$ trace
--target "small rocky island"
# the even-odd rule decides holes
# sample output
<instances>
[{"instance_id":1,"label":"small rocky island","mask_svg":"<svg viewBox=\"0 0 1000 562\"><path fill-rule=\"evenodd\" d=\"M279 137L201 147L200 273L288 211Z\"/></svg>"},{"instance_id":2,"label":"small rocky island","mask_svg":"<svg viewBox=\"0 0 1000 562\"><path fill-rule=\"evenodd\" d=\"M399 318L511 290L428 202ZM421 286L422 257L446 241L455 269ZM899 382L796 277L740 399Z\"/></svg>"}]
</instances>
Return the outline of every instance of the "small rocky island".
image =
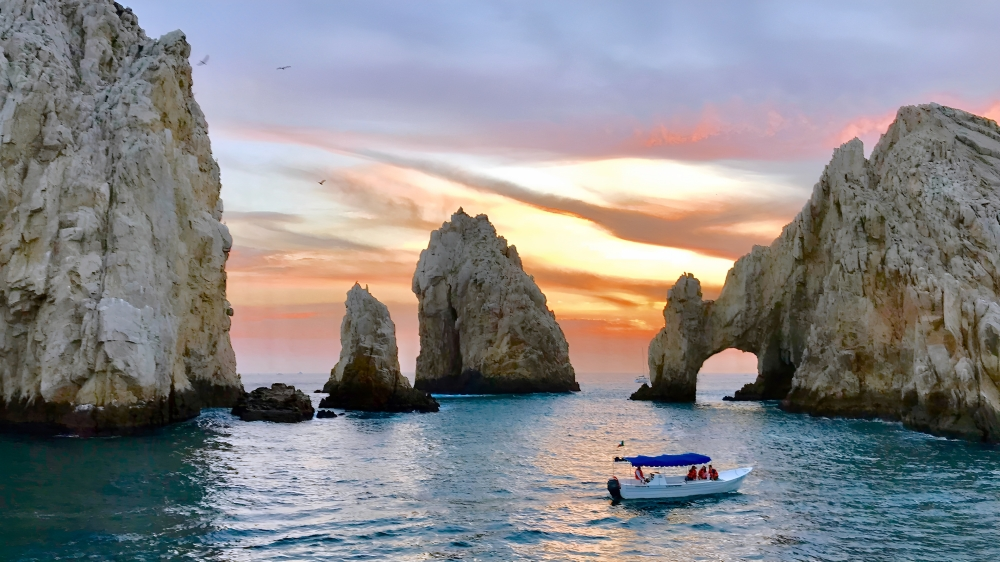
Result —
<instances>
[{"instance_id":1,"label":"small rocky island","mask_svg":"<svg viewBox=\"0 0 1000 562\"><path fill-rule=\"evenodd\" d=\"M306 394L292 386L279 383L273 383L270 388L260 387L249 393L244 393L233 408L231 413L239 417L244 421L267 421L283 423L293 423L312 419L315 413L310 399Z\"/></svg>"},{"instance_id":2,"label":"small rocky island","mask_svg":"<svg viewBox=\"0 0 1000 562\"><path fill-rule=\"evenodd\" d=\"M671 290L664 310L665 326L649 345L650 382L631 396L636 400L694 401L698 369L709 356L731 347L758 355L758 379L736 393L735 399L780 399L785 409L815 414L900 420L909 427L938 434L993 441L1000 440L1000 169L1000 128L995 122L955 109L933 104L899 109L896 119L866 160L860 140L854 139L837 149L804 209L769 247L756 247L733 265L717 301L703 301L699 281L689 274L681 277Z\"/></svg>"},{"instance_id":3,"label":"small rocky island","mask_svg":"<svg viewBox=\"0 0 1000 562\"><path fill-rule=\"evenodd\" d=\"M547 306L546 299L533 280L524 270L516 249L499 236L485 215L470 216L460 209L440 229L432 232L428 247L421 252L412 286L418 300L420 350L416 367L415 388L425 391L444 394L468 394L562 392L580 390L569 358L567 342L554 314Z\"/></svg>"},{"instance_id":4,"label":"small rocky island","mask_svg":"<svg viewBox=\"0 0 1000 562\"><path fill-rule=\"evenodd\" d=\"M192 94L191 48L179 30L154 40L146 36L132 11L110 0L76 2L3 2L0 35L4 38L0 69L0 117L2 174L0 192L0 424L17 428L92 434L161 425L197 416L203 406L232 407L243 391L229 337L231 307L226 298L226 261L233 240L222 220L220 169L212 155L205 118Z\"/></svg>"},{"instance_id":5,"label":"small rocky island","mask_svg":"<svg viewBox=\"0 0 1000 562\"><path fill-rule=\"evenodd\" d=\"M341 408L351 410L397 412L437 412L440 405L427 393L413 388L400 370L394 324L385 305L379 301L365 288L356 283L348 293L345 304L346 312L341 324L341 354L323 390L329 395L320 402L320 408Z\"/></svg>"}]
</instances>

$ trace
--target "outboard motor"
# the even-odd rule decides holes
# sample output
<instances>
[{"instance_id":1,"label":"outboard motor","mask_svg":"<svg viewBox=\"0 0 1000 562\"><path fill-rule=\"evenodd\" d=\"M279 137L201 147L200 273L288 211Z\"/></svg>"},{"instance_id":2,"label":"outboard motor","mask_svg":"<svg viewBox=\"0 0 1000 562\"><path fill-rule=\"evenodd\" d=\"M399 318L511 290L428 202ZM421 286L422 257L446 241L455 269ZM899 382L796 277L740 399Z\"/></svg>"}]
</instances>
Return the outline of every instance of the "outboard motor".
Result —
<instances>
[{"instance_id":1,"label":"outboard motor","mask_svg":"<svg viewBox=\"0 0 1000 562\"><path fill-rule=\"evenodd\" d=\"M614 500L622 500L621 491L621 486L619 481L616 476L611 478L613 479L609 479L607 485L608 490Z\"/></svg>"}]
</instances>

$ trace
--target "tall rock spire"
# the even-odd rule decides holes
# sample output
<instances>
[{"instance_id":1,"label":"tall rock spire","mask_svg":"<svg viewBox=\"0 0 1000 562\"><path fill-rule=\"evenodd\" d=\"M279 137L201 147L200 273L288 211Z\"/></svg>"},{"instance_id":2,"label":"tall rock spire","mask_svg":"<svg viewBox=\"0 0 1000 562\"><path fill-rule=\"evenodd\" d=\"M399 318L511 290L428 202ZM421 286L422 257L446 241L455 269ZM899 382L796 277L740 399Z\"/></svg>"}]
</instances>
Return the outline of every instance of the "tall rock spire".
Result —
<instances>
[{"instance_id":1,"label":"tall rock spire","mask_svg":"<svg viewBox=\"0 0 1000 562\"><path fill-rule=\"evenodd\" d=\"M323 390L330 395L321 401L320 407L370 411L416 411L429 412L438 411L439 404L426 393L413 389L408 380L401 374L394 325L387 307L376 299L367 289L356 283L348 293L345 304L346 312L341 324L341 350L339 360L331 372L331 376Z\"/></svg>"},{"instance_id":2,"label":"tall rock spire","mask_svg":"<svg viewBox=\"0 0 1000 562\"><path fill-rule=\"evenodd\" d=\"M221 220L219 167L212 156L205 119L193 96L189 46L180 30L154 40L146 36L132 11L108 0L69 2L29 0L5 4L0 14L0 32L5 38L0 59L0 108L0 292L0 422L90 432L110 431L167 423L196 416L201 406L231 406L242 390L228 333L232 309L226 299L225 263L233 240Z\"/></svg>"},{"instance_id":3,"label":"tall rock spire","mask_svg":"<svg viewBox=\"0 0 1000 562\"><path fill-rule=\"evenodd\" d=\"M413 280L413 290L419 301L418 317L421 348L416 369L415 388L437 393L507 393L560 392L580 390L568 354L568 345L553 313L547 307L545 297L529 275L525 273L515 247L499 236L485 215L471 217L460 208L442 228L432 233L428 248L422 251Z\"/></svg>"}]
</instances>

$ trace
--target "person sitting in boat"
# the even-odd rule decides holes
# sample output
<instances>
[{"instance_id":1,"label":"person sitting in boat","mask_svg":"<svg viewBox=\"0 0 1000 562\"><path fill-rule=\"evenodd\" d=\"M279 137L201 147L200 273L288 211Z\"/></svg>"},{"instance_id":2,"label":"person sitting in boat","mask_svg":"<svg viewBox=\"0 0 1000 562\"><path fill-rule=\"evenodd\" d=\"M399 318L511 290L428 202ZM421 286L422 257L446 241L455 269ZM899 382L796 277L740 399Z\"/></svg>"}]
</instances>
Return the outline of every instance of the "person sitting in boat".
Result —
<instances>
[{"instance_id":1,"label":"person sitting in boat","mask_svg":"<svg viewBox=\"0 0 1000 562\"><path fill-rule=\"evenodd\" d=\"M706 466L704 466L704 464L698 472L698 479L701 480L707 480L708 478L708 472Z\"/></svg>"},{"instance_id":2,"label":"person sitting in boat","mask_svg":"<svg viewBox=\"0 0 1000 562\"><path fill-rule=\"evenodd\" d=\"M692 466L685 478L686 481L693 481L697 479L697 470L695 466Z\"/></svg>"},{"instance_id":3,"label":"person sitting in boat","mask_svg":"<svg viewBox=\"0 0 1000 562\"><path fill-rule=\"evenodd\" d=\"M634 471L634 475L636 479L642 482L646 482L647 481L641 468L637 466Z\"/></svg>"},{"instance_id":4,"label":"person sitting in boat","mask_svg":"<svg viewBox=\"0 0 1000 562\"><path fill-rule=\"evenodd\" d=\"M709 465L709 479L715 481L719 479L719 474L717 470L711 465Z\"/></svg>"}]
</instances>

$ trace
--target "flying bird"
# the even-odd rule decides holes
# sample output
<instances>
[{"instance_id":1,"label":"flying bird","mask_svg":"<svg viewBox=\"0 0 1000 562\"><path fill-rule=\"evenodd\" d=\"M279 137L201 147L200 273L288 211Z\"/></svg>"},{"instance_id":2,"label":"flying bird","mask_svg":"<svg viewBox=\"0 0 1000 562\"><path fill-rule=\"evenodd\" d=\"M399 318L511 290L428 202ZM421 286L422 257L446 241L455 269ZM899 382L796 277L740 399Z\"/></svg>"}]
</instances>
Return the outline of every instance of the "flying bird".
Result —
<instances>
[{"instance_id":1,"label":"flying bird","mask_svg":"<svg viewBox=\"0 0 1000 562\"><path fill-rule=\"evenodd\" d=\"M319 180L319 185L323 185L324 184L326 180L324 179L320 181Z\"/></svg>"},{"instance_id":2,"label":"flying bird","mask_svg":"<svg viewBox=\"0 0 1000 562\"><path fill-rule=\"evenodd\" d=\"M280 66L276 68L279 70L284 70L292 67L289 65L287 66Z\"/></svg>"},{"instance_id":3,"label":"flying bird","mask_svg":"<svg viewBox=\"0 0 1000 562\"><path fill-rule=\"evenodd\" d=\"M198 66L202 66L207 65L207 64L209 60L209 55L206 55L204 58L197 63Z\"/></svg>"}]
</instances>

